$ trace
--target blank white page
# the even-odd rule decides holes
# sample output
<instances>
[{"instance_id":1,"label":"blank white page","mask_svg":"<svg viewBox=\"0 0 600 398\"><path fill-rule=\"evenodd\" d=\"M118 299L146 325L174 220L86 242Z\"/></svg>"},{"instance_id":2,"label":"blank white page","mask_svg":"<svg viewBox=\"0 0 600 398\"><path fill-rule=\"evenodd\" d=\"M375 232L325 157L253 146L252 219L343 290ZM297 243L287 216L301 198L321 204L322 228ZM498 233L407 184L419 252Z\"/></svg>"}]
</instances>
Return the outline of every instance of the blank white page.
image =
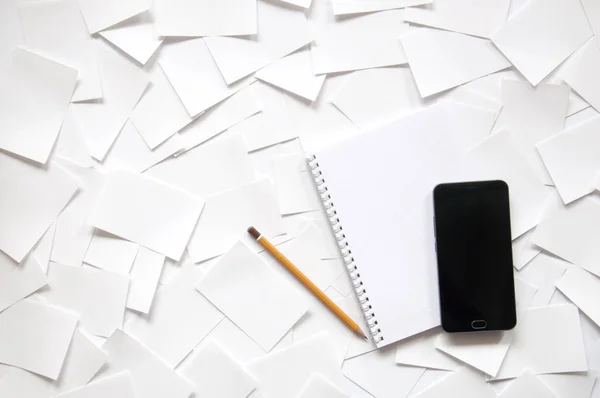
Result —
<instances>
[{"instance_id":1,"label":"blank white page","mask_svg":"<svg viewBox=\"0 0 600 398\"><path fill-rule=\"evenodd\" d=\"M448 163L464 153L477 142L476 138L466 142L459 139L465 130L455 128L447 108L441 104L399 120L378 130L351 138L337 146L315 153L339 217L383 336L385 345L434 327L440 324L434 243L432 193L437 181L441 181Z\"/></svg>"}]
</instances>

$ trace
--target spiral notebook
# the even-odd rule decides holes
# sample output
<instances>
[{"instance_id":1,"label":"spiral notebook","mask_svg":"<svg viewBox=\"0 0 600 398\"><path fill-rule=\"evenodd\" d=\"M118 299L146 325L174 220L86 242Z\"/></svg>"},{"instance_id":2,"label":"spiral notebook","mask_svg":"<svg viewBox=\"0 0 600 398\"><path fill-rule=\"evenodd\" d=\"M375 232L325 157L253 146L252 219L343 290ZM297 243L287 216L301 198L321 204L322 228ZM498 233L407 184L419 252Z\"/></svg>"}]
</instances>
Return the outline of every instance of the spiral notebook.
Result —
<instances>
[{"instance_id":1,"label":"spiral notebook","mask_svg":"<svg viewBox=\"0 0 600 398\"><path fill-rule=\"evenodd\" d=\"M456 109L452 106L436 105L374 131L356 136L308 156L307 160L338 243L349 275L373 339L379 348L440 325L440 320L434 233L432 191L436 184L448 179L448 170L475 144L486 137L487 131L469 136L468 127L456 119Z\"/></svg>"}]
</instances>

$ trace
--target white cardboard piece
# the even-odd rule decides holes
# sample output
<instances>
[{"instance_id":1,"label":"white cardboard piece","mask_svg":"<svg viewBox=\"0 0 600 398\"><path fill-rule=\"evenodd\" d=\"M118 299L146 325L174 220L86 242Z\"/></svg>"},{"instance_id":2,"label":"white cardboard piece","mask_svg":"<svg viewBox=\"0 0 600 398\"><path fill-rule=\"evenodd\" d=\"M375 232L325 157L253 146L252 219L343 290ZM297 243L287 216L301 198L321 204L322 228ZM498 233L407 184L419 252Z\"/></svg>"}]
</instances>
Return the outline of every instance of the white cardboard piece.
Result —
<instances>
[{"instance_id":1,"label":"white cardboard piece","mask_svg":"<svg viewBox=\"0 0 600 398\"><path fill-rule=\"evenodd\" d=\"M56 141L74 91L77 79L77 70L36 54L17 47L12 53L12 59L10 65L0 78L0 129L5 132L0 136L0 148L40 163L45 164Z\"/></svg>"},{"instance_id":2,"label":"white cardboard piece","mask_svg":"<svg viewBox=\"0 0 600 398\"><path fill-rule=\"evenodd\" d=\"M30 300L23 300L3 311L0 315L0 362L9 365L21 368L46 377L55 380L59 377L77 322L77 317L66 311Z\"/></svg>"},{"instance_id":3,"label":"white cardboard piece","mask_svg":"<svg viewBox=\"0 0 600 398\"><path fill-rule=\"evenodd\" d=\"M492 41L526 78L534 86L539 83L588 39L593 35L580 1L576 0L533 0L528 2L499 30L492 35Z\"/></svg>"},{"instance_id":4,"label":"white cardboard piece","mask_svg":"<svg viewBox=\"0 0 600 398\"><path fill-rule=\"evenodd\" d=\"M116 171L108 175L93 212L88 221L93 226L144 246L168 257L179 260L189 240L203 207L203 200L186 192L164 184L157 180L127 171Z\"/></svg>"},{"instance_id":5,"label":"white cardboard piece","mask_svg":"<svg viewBox=\"0 0 600 398\"><path fill-rule=\"evenodd\" d=\"M403 48L421 96L426 97L507 68L511 63L487 40L466 35L459 33L426 28L422 28L408 33L401 38Z\"/></svg>"},{"instance_id":6,"label":"white cardboard piece","mask_svg":"<svg viewBox=\"0 0 600 398\"><path fill-rule=\"evenodd\" d=\"M285 335L307 310L307 303L303 295L292 285L288 283L265 263L242 242L238 242L227 254L223 256L215 266L200 282L196 288L221 311L267 352Z\"/></svg>"}]
</instances>

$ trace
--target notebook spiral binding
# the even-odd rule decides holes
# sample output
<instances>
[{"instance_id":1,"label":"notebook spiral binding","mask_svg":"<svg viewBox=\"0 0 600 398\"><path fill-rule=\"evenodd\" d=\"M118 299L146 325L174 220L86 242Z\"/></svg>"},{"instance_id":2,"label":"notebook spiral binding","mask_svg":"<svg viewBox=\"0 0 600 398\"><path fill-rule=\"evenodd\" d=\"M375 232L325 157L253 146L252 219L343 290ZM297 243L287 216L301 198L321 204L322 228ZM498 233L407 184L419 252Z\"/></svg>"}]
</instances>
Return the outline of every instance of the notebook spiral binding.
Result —
<instances>
[{"instance_id":1,"label":"notebook spiral binding","mask_svg":"<svg viewBox=\"0 0 600 398\"><path fill-rule=\"evenodd\" d=\"M372 340L376 343L383 341L384 339L373 309L370 303L367 291L360 277L358 266L353 258L351 249L345 234L324 178L315 155L311 154L306 159L319 194L328 220L336 239L349 278L369 330Z\"/></svg>"}]
</instances>

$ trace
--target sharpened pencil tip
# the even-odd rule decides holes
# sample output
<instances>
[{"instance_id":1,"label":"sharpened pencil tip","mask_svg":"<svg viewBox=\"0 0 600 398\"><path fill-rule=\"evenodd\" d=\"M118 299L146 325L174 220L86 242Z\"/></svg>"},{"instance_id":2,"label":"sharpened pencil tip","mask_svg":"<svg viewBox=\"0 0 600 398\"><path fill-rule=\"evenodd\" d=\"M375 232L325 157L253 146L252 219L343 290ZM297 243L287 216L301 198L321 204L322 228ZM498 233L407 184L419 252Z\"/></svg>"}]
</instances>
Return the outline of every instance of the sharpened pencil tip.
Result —
<instances>
[{"instance_id":1,"label":"sharpened pencil tip","mask_svg":"<svg viewBox=\"0 0 600 398\"><path fill-rule=\"evenodd\" d=\"M364 339L367 341L370 339L366 336L364 336Z\"/></svg>"},{"instance_id":2,"label":"sharpened pencil tip","mask_svg":"<svg viewBox=\"0 0 600 398\"><path fill-rule=\"evenodd\" d=\"M250 226L247 230L249 234L253 236L256 240L258 240L261 234L252 226Z\"/></svg>"}]
</instances>

